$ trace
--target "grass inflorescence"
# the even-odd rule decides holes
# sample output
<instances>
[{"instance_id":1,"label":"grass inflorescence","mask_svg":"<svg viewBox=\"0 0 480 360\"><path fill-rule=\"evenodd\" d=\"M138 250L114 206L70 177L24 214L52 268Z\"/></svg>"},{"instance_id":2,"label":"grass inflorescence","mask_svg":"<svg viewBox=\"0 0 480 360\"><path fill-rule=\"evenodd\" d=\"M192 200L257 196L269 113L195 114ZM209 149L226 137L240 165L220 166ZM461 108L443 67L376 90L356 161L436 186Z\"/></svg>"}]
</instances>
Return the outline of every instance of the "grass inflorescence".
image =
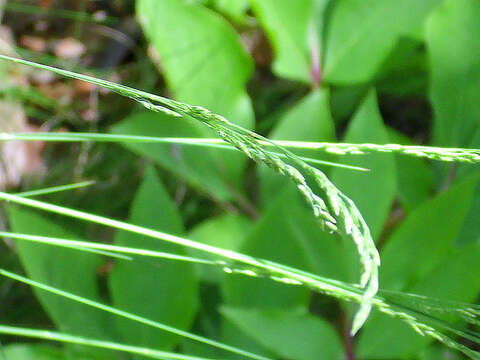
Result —
<instances>
[{"instance_id":1,"label":"grass inflorescence","mask_svg":"<svg viewBox=\"0 0 480 360\"><path fill-rule=\"evenodd\" d=\"M214 130L225 143L238 149L255 162L266 165L276 172L290 179L295 185L324 229L350 239L356 244L363 268L359 286L325 278L280 264L203 244L194 241L87 213L9 194L0 193L1 199L69 216L197 249L220 257L213 264L221 267L227 272L253 276L262 276L288 284L307 287L315 291L361 304L352 326L352 333L358 331L367 319L372 306L382 312L406 322L421 334L433 337L475 359L480 358L479 353L456 341L455 337L461 337L478 344L480 339L477 333L459 328L443 320L438 314L445 310L474 325L478 325L479 308L470 305L449 303L408 294L397 295L386 293L378 294L378 269L380 265L380 258L367 225L355 204L334 185L323 172L307 163L285 147L306 147L337 154L363 154L374 151L401 153L445 161L479 162L480 158L478 150L417 147L409 147L398 145L310 143L294 142L273 142L255 133L231 123L225 118L202 107L190 105L96 78L23 60L0 55L0 59L7 60L41 69L52 71L60 75L85 81L104 87L135 100L151 111L162 112L178 118L187 116L195 119ZM118 310L79 297L61 290L46 286L3 270L1 274L71 299L118 314ZM108 246L101 249L84 243L72 243L65 239L56 239L49 244L57 246L69 246L74 249L92 249L131 253L142 256L169 257L164 254L149 254L123 248ZM259 357L207 339L206 343L254 358ZM24 240L49 242L45 238L24 236ZM192 261L202 263L201 259L179 259L172 255L171 260ZM2 134L1 140L13 140L15 135ZM62 140L59 133L58 141L75 141L75 135L68 140ZM128 317L138 321L139 317L129 314ZM149 324L148 319L141 319L144 323Z\"/></svg>"}]
</instances>

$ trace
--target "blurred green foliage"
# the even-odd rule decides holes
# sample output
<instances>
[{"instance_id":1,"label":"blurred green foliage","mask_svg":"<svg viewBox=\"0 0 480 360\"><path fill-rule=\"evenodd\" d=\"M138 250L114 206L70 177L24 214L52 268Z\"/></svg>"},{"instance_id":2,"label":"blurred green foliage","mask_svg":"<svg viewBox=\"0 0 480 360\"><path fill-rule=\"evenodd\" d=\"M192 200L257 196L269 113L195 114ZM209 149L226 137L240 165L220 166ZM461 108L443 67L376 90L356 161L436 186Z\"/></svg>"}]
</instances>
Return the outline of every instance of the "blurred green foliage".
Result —
<instances>
[{"instance_id":1,"label":"blurred green foliage","mask_svg":"<svg viewBox=\"0 0 480 360\"><path fill-rule=\"evenodd\" d=\"M326 142L423 144L439 146L480 148L480 2L476 0L227 0L136 0L136 16L144 34L146 45L152 47L158 72L165 84L162 91L181 101L205 107L248 129L258 129L271 139ZM311 291L263 279L232 275L199 265L170 262L108 260L99 255L18 242L15 247L25 272L33 279L97 300L109 301L118 308L248 350L280 359L302 360L361 359L461 359L429 337L422 337L400 321L374 313L355 340L349 336L352 309L347 305L319 301ZM117 152L101 147L105 164L123 163L111 168L101 162L88 170L102 178L122 165L120 180L130 178L125 186L71 200L72 204L127 217L131 223L267 259L332 278L352 282L358 279L359 266L355 250L347 241L322 231L292 185L263 166L253 167L243 155L229 151L173 145L131 144ZM332 181L358 205L381 251L380 286L384 289L414 293L463 302L476 302L480 291L480 239L478 165L441 165L400 155L328 156L306 149L300 156L349 163L370 169L367 173L325 168ZM74 334L200 356L227 359L238 357L124 319L120 320L53 295L34 292L56 328ZM15 232L70 238L86 237L115 243L183 254L185 250L124 233L103 235L96 227L76 228L19 208L7 207L9 226ZM123 117L108 121L110 133L174 137L213 137L213 133L193 122L135 108ZM18 360L95 359L127 359L126 355L68 346L64 349L46 345L12 344L5 346L5 358ZM113 267L104 274L98 269L107 265Z\"/></svg>"}]
</instances>

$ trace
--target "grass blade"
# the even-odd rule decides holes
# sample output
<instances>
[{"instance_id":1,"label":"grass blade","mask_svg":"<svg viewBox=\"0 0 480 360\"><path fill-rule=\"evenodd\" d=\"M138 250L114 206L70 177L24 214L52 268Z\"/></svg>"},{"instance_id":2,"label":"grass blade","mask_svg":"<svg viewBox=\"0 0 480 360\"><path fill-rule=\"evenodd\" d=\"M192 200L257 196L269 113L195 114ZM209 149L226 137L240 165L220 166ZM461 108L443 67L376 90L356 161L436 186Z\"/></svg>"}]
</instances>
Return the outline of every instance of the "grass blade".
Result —
<instances>
[{"instance_id":1,"label":"grass blade","mask_svg":"<svg viewBox=\"0 0 480 360\"><path fill-rule=\"evenodd\" d=\"M480 149L458 148L449 148L413 145L387 144L374 144L366 143L362 144L318 142L297 141L277 140L265 141L259 140L260 144L268 148L280 146L287 148L298 149L307 149L316 150L337 155L365 155L376 152L400 154L410 156L419 157L448 162L480 163ZM224 140L216 138L190 138L158 137L127 135L120 135L93 133L45 133L40 132L36 133L0 133L0 141L14 140L33 141L51 141L74 142L86 141L109 142L175 143L178 144L195 145L215 147L225 149L233 149L234 147Z\"/></svg>"},{"instance_id":2,"label":"grass blade","mask_svg":"<svg viewBox=\"0 0 480 360\"><path fill-rule=\"evenodd\" d=\"M29 191L19 193L15 193L15 195L23 197L31 197L44 195L49 194L77 189L83 188L95 184L95 181L86 181L70 184L57 186L40 189Z\"/></svg>"},{"instance_id":3,"label":"grass blade","mask_svg":"<svg viewBox=\"0 0 480 360\"><path fill-rule=\"evenodd\" d=\"M47 330L41 330L4 325L0 325L0 334L47 340L93 347L114 350L149 357L154 359L177 360L209 360L205 358L173 353L146 348L133 346L112 342L93 339Z\"/></svg>"},{"instance_id":4,"label":"grass blade","mask_svg":"<svg viewBox=\"0 0 480 360\"><path fill-rule=\"evenodd\" d=\"M38 132L36 133L0 133L0 141L33 141L56 142L84 142L86 141L122 143L155 143L178 144L209 147L227 150L232 150L239 151L235 147L227 143L220 139L192 138L182 138L160 137L125 135L102 134L100 133L76 133L72 132L60 133L44 133ZM368 171L368 169L346 164L337 163L304 157L298 157L308 163L360 171ZM284 154L274 153L272 154L282 157L286 157Z\"/></svg>"},{"instance_id":5,"label":"grass blade","mask_svg":"<svg viewBox=\"0 0 480 360\"><path fill-rule=\"evenodd\" d=\"M287 284L306 286L315 291L341 299L361 303L363 299L362 289L358 286L326 278L266 260L254 258L241 254L220 249L211 252L212 247L202 248L204 251L224 257L234 262L216 263L224 266L226 273L236 273L251 276L267 277L276 281ZM457 329L432 315L420 307L412 307L409 301L389 298L385 296L372 296L371 304L381 312L405 322L423 335L431 336L447 345L464 353L474 359L478 359L478 353L455 341L444 332L451 333L455 336L461 336L479 344L477 333L470 334ZM193 241L172 236L139 227L132 227L128 224L90 214L84 213L50 204L3 193L0 193L0 198L25 205L65 215L87 220L164 240L164 235L170 236L169 241L181 240L177 243L187 246L194 245ZM436 301L424 298L424 309L431 301L431 307L435 306ZM25 279L4 271L0 274L12 276L21 282ZM478 313L468 313L478 321ZM465 309L466 304L459 309L460 314ZM476 309L475 305L470 305L472 309ZM30 284L31 280L26 279Z\"/></svg>"},{"instance_id":6,"label":"grass blade","mask_svg":"<svg viewBox=\"0 0 480 360\"><path fill-rule=\"evenodd\" d=\"M51 245L76 249L82 251L98 251L102 254L110 256L120 256L114 253L119 253L172 260L196 263L207 265L218 265L218 263L214 261L179 255L168 253L142 249L118 246L106 244L67 239L64 239L42 236L4 232L0 232L0 237L5 237L13 239L33 242L47 244ZM126 258L130 260L133 258Z\"/></svg>"},{"instance_id":7,"label":"grass blade","mask_svg":"<svg viewBox=\"0 0 480 360\"><path fill-rule=\"evenodd\" d=\"M260 360L269 360L268 358L251 353L204 337L168 326L155 321L150 320L140 316L126 312L104 304L67 292L35 281L0 268L0 275L23 283L31 286L69 299L113 314L125 318L184 337L221 349L253 359Z\"/></svg>"}]
</instances>

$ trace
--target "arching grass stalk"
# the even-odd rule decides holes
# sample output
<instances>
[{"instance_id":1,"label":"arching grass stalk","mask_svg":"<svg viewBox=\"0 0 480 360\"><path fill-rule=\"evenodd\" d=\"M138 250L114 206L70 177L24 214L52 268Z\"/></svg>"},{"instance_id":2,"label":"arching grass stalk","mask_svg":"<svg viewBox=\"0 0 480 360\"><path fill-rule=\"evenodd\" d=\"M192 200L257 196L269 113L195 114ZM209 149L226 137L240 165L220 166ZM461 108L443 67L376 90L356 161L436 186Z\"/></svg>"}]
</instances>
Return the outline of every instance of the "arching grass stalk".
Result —
<instances>
[{"instance_id":1,"label":"arching grass stalk","mask_svg":"<svg viewBox=\"0 0 480 360\"><path fill-rule=\"evenodd\" d=\"M261 143L269 140L231 123L221 115L215 114L203 107L190 105L107 81L52 67L1 55L0 59L7 60L37 68L54 72L60 75L85 81L107 88L124 96L130 97L151 111L162 112L174 117L188 116L197 120L216 131L221 138L241 151L256 162L265 164L276 172L287 177L295 183L299 191L312 209L314 215L323 227L351 239L356 244L363 269L360 281L360 285L364 288L364 293L359 310L355 316L352 328L352 334L356 333L367 319L371 309L371 300L378 290L378 268L380 264L380 257L370 233L369 229L363 218L353 202L336 188L321 171L309 165L287 150L272 143L276 151L284 156L295 165L288 164L279 156L268 151ZM320 194L315 193L310 185L309 178L313 179L313 183L320 189Z\"/></svg>"}]
</instances>

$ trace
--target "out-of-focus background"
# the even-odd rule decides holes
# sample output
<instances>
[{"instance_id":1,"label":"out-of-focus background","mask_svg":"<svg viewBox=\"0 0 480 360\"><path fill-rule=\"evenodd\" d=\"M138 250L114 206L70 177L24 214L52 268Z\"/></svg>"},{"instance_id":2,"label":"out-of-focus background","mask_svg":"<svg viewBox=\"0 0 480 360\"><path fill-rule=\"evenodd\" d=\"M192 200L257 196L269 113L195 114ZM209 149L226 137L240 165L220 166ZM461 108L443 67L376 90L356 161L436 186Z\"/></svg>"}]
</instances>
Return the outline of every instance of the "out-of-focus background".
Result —
<instances>
[{"instance_id":1,"label":"out-of-focus background","mask_svg":"<svg viewBox=\"0 0 480 360\"><path fill-rule=\"evenodd\" d=\"M421 145L480 148L480 3L476 0L136 0L60 0L16 1L0 0L0 53L108 80L206 108L273 140ZM345 239L323 232L292 184L280 176L232 151L182 145L78 142L0 141L0 190L13 193L93 180L89 187L41 196L41 200L136 224L289 265L333 279L358 283L360 267L354 247ZM463 359L462 355L384 315L375 312L355 339L349 333L355 307L312 291L262 278L250 278L201 265L139 259L131 262L106 256L26 243L5 237L0 244L0 267L31 278L151 319L259 354L277 359L416 359ZM318 165L338 187L354 200L369 226L382 258L380 282L383 289L422 294L441 299L475 303L480 292L478 165L437 162L398 154L336 155L303 149L298 155L368 168L368 172ZM0 60L0 133L81 132L170 137L215 137L214 133L191 120L150 112L137 103L94 85ZM0 324L41 329L53 329L76 335L192 355L226 359L242 357L62 299L34 290L14 280L0 277ZM2 230L167 251L200 257L204 254L84 222L1 203L0 224ZM113 352L2 335L0 339L6 360L117 359L143 358ZM479 350L473 340L457 340L463 345Z\"/></svg>"}]
</instances>

